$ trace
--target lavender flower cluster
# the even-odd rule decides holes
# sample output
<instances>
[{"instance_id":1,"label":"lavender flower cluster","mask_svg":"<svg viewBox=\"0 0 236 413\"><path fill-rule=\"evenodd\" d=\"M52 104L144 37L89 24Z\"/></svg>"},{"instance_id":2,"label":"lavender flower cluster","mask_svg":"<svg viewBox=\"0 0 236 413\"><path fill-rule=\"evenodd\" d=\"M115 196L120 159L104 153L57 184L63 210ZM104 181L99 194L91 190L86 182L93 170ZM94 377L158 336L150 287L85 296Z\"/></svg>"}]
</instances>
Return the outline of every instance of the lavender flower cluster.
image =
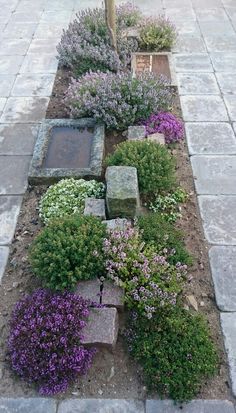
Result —
<instances>
[{"instance_id":1,"label":"lavender flower cluster","mask_svg":"<svg viewBox=\"0 0 236 413\"><path fill-rule=\"evenodd\" d=\"M160 112L152 114L147 120L140 123L146 127L146 133L147 135L156 133L160 133L164 134L165 138L165 142L168 144L181 141L184 137L184 131L183 122L174 115L168 112Z\"/></svg>"},{"instance_id":2,"label":"lavender flower cluster","mask_svg":"<svg viewBox=\"0 0 236 413\"><path fill-rule=\"evenodd\" d=\"M36 291L31 295L26 296L17 303L13 312L12 317L8 342L8 347L11 365L14 371L29 383L35 383L39 388L40 395L53 395L66 390L71 382L76 379L78 374L85 374L91 365L96 349L85 349L80 343L82 336L82 329L86 326L85 319L89 316L88 303L76 294L66 292L62 294L54 294L48 290L41 289Z\"/></svg>"},{"instance_id":3,"label":"lavender flower cluster","mask_svg":"<svg viewBox=\"0 0 236 413\"><path fill-rule=\"evenodd\" d=\"M131 73L122 73L116 74L100 72L96 73L91 72L76 80L73 78L67 92L65 101L69 109L71 117L75 118L86 117L92 117L103 122L108 128L122 130L126 129L128 126L134 124L142 119L145 119L158 110L168 110L172 102L173 96L169 88L165 87L169 84L166 78L161 77L157 78L152 73L144 73L137 78L133 78Z\"/></svg>"}]
</instances>

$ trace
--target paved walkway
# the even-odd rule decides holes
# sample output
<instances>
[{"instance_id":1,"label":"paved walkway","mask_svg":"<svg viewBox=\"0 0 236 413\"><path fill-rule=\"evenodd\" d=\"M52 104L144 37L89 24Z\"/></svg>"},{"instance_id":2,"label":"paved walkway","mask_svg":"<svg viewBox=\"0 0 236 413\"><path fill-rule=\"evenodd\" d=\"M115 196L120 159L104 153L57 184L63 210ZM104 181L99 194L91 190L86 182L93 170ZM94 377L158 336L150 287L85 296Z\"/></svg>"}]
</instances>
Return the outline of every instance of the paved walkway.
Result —
<instances>
[{"instance_id":1,"label":"paved walkway","mask_svg":"<svg viewBox=\"0 0 236 413\"><path fill-rule=\"evenodd\" d=\"M154 0L135 0L146 14L165 12L176 24L180 34L175 50L175 60L183 115L186 123L187 138L206 238L212 246L210 250L210 259L218 306L221 311L221 319L229 361L233 392L236 397L236 279L234 275L236 271L236 74L236 0ZM81 8L98 5L100 1L92 0L0 0L0 181L0 280L3 274L21 205L22 198L27 186L27 174L39 123L44 118L57 68L56 47L63 27L67 26L75 11ZM42 413L71 413L77 411L98 413L117 405L117 401L66 401L57 406L56 402L43 399L0 399L0 412L17 413L29 412ZM179 411L168 401L149 401L145 404L132 401L119 401L119 409L113 410L117 412L175 413ZM233 413L234 409L232 403L225 401L194 401L181 412L186 413Z\"/></svg>"}]
</instances>

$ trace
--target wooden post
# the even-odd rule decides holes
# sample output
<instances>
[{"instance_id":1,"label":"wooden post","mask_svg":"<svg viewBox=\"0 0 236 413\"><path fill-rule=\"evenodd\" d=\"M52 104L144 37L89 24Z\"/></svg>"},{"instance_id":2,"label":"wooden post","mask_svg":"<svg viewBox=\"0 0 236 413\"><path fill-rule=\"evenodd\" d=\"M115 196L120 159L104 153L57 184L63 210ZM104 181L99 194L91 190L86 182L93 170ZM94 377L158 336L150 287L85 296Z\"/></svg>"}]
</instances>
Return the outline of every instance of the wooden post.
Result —
<instances>
[{"instance_id":1,"label":"wooden post","mask_svg":"<svg viewBox=\"0 0 236 413\"><path fill-rule=\"evenodd\" d=\"M117 47L116 28L116 17L115 4L115 0L105 0L105 13L106 23L109 31L111 42L111 46L115 49L113 50L117 51Z\"/></svg>"}]
</instances>

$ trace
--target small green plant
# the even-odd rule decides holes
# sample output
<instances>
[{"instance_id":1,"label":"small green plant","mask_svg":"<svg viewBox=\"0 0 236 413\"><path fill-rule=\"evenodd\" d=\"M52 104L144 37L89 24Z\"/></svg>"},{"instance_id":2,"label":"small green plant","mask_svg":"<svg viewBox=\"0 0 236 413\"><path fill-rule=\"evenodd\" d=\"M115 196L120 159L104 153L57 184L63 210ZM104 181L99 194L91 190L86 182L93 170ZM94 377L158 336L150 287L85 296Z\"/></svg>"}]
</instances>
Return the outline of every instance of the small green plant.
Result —
<instances>
[{"instance_id":1,"label":"small green plant","mask_svg":"<svg viewBox=\"0 0 236 413\"><path fill-rule=\"evenodd\" d=\"M132 166L137 168L140 193L148 200L155 199L157 194L171 190L175 187L175 174L174 176L175 164L173 158L165 146L146 140L141 141L125 141L118 145L113 155L108 156L106 160L107 165L117 165Z\"/></svg>"},{"instance_id":2,"label":"small green plant","mask_svg":"<svg viewBox=\"0 0 236 413\"><path fill-rule=\"evenodd\" d=\"M74 216L52 221L39 234L34 241L31 248L30 256L32 268L35 274L43 280L44 286L54 290L70 289L76 286L78 280L85 280L103 275L104 270L103 241L106 235L106 228L97 217L79 215L75 214Z\"/></svg>"},{"instance_id":3,"label":"small green plant","mask_svg":"<svg viewBox=\"0 0 236 413\"><path fill-rule=\"evenodd\" d=\"M78 180L71 178L67 179L63 179L55 185L50 186L46 193L42 197L40 201L39 208L39 213L40 217L46 225L51 219L63 217L67 215L71 215L79 212L83 212L84 202L87 197L100 198L104 197L105 188L104 184L97 182L94 180L86 181L83 179Z\"/></svg>"},{"instance_id":4,"label":"small green plant","mask_svg":"<svg viewBox=\"0 0 236 413\"><path fill-rule=\"evenodd\" d=\"M155 18L151 17L144 19L141 25L140 36L140 47L144 50L157 52L163 50L170 50L174 43L176 39L176 30L174 25L167 19L161 16Z\"/></svg>"},{"instance_id":5,"label":"small green plant","mask_svg":"<svg viewBox=\"0 0 236 413\"><path fill-rule=\"evenodd\" d=\"M179 187L173 192L166 195L158 195L153 202L150 203L149 207L153 212L157 212L162 216L164 217L166 221L173 223L182 216L181 211L180 205L179 204L187 202L188 196L187 192L183 189Z\"/></svg>"},{"instance_id":6,"label":"small green plant","mask_svg":"<svg viewBox=\"0 0 236 413\"><path fill-rule=\"evenodd\" d=\"M143 368L145 381L150 391L156 391L164 397L169 397L177 401L187 401L193 398L200 389L203 380L213 376L216 371L218 360L217 351L210 337L206 322L200 314L195 315L177 305L168 312L158 312L150 321L134 313L129 322L129 327L125 334L129 349L134 358L141 364Z\"/></svg>"},{"instance_id":7,"label":"small green plant","mask_svg":"<svg viewBox=\"0 0 236 413\"><path fill-rule=\"evenodd\" d=\"M158 213L149 213L139 217L137 221L137 225L140 230L141 235L142 239L146 244L154 247L158 254L167 254L167 259L170 264L176 264L180 262L189 266L191 265L193 261L192 257L185 248L183 240L183 234L179 231L174 228L172 224L168 222Z\"/></svg>"}]
</instances>

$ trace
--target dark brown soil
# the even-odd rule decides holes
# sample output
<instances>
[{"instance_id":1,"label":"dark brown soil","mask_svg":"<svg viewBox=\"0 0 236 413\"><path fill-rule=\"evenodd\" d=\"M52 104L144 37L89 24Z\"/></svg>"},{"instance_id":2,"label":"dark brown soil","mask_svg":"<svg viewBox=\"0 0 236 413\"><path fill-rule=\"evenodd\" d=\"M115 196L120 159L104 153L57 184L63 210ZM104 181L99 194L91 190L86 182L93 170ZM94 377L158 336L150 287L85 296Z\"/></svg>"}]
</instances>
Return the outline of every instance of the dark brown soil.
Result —
<instances>
[{"instance_id":1,"label":"dark brown soil","mask_svg":"<svg viewBox=\"0 0 236 413\"><path fill-rule=\"evenodd\" d=\"M192 280L186 288L185 295L194 294L199 306L199 312L204 313L208 321L212 336L219 350L220 362L217 376L203 384L198 397L209 399L232 399L221 331L219 321L219 313L216 306L208 259L208 245L204 237L194 188L193 179L186 143L182 143L171 149L177 160L176 170L179 182L189 193L189 201L182 208L183 215L177 226L185 233L186 246L195 258L193 265L190 269ZM0 373L2 377L0 383L0 396L26 396L38 394L35 390L17 378L9 368L6 356L6 341L8 336L10 315L14 305L25 292L30 292L41 284L32 273L30 267L28 259L28 251L32 241L41 228L37 210L39 198L46 188L40 187L32 188L30 187L25 195L11 250L9 261L0 291L0 327L1 331L0 344ZM141 368L134 363L127 353L121 336L120 335L114 355L104 350L99 351L95 358L92 368L86 376L82 378L65 394L61 398L72 396L78 397L125 398L137 398L142 399L147 397L147 391L142 382L142 375ZM56 79L52 97L46 117L65 117L65 109L60 101L65 87L59 82L63 74L59 71ZM106 154L114 149L114 145L126 137L121 134L117 135L114 132L106 135ZM178 104L175 109L179 114ZM121 319L121 329L124 321ZM68 79L68 74L64 77Z\"/></svg>"}]
</instances>

